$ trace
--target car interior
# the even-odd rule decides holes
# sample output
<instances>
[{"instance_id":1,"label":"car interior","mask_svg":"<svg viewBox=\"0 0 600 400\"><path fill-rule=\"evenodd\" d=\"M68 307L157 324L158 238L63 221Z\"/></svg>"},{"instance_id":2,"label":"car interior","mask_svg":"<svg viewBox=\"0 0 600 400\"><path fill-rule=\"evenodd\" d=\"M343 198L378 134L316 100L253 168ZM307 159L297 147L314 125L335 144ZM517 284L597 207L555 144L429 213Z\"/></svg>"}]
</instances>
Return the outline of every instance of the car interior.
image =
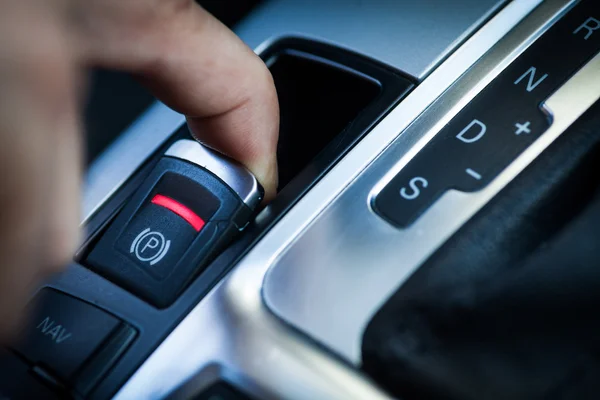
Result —
<instances>
[{"instance_id":1,"label":"car interior","mask_svg":"<svg viewBox=\"0 0 600 400\"><path fill-rule=\"evenodd\" d=\"M119 399L267 400L272 399L534 400L597 399L600 386L600 176L600 3L596 0L254 0L224 2L215 0L199 3L225 23L261 57L273 75L280 106L279 185L277 197L262 208L263 190L254 176L242 166L194 141L182 116L156 100L128 75L98 70L92 74L92 90L86 111L87 161L81 197L84 240L67 269L43 284L31 299L30 318L14 345L4 348L0 360L0 399Z\"/></svg>"}]
</instances>

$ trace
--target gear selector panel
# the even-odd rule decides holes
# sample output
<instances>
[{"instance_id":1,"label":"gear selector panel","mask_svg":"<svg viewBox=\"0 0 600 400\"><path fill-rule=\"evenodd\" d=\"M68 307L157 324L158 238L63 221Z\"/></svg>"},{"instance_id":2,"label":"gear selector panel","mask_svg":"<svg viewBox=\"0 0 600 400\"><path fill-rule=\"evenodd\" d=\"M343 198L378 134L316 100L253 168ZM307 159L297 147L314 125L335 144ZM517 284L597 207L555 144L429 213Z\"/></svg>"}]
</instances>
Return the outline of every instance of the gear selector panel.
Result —
<instances>
[{"instance_id":1,"label":"gear selector panel","mask_svg":"<svg viewBox=\"0 0 600 400\"><path fill-rule=\"evenodd\" d=\"M129 202L112 223L87 257L87 264L94 270L152 304L161 308L169 306L187 285L207 264L248 222L263 196L262 189L253 175L241 166L191 140L180 140L171 146Z\"/></svg>"},{"instance_id":2,"label":"gear selector panel","mask_svg":"<svg viewBox=\"0 0 600 400\"><path fill-rule=\"evenodd\" d=\"M444 193L451 189L467 192L480 191L551 126L552 118L540 106L580 68L600 51L600 13L596 1L582 1L507 68L448 124L377 196L373 203L374 209L390 223L400 228L407 228L427 210Z\"/></svg>"}]
</instances>

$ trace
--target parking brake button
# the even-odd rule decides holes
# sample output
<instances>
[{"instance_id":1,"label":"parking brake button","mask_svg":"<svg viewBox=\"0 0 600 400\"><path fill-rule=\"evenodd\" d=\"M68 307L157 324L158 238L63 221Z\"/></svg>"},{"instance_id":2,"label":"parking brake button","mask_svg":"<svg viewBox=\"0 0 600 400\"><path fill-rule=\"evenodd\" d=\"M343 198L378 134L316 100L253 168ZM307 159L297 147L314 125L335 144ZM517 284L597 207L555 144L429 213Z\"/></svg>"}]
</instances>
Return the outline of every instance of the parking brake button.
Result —
<instances>
[{"instance_id":1,"label":"parking brake button","mask_svg":"<svg viewBox=\"0 0 600 400\"><path fill-rule=\"evenodd\" d=\"M255 177L242 166L192 140L183 139L173 143L98 241L85 260L86 265L153 305L162 308L170 306L183 291L245 227L262 199L263 193Z\"/></svg>"}]
</instances>

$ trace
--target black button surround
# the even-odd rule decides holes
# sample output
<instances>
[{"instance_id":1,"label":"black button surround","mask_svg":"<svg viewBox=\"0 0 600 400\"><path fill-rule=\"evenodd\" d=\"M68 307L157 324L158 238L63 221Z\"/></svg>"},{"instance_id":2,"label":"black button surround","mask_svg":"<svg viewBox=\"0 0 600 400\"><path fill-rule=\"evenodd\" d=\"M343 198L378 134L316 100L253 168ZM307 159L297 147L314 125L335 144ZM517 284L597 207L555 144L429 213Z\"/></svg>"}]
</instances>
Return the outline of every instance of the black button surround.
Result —
<instances>
[{"instance_id":1,"label":"black button surround","mask_svg":"<svg viewBox=\"0 0 600 400\"><path fill-rule=\"evenodd\" d=\"M210 172L194 164L169 157L163 157L132 198L103 235L85 260L87 266L160 309L170 306L186 286L239 231L247 222L252 212L236 194L221 180ZM190 223L168 209L151 203L156 194L166 196L182 204L202 219L205 224L199 231L193 229ZM142 252L154 233L156 238L149 248L157 254L142 254L142 260L138 259L136 252ZM169 250L164 251L169 240Z\"/></svg>"},{"instance_id":2,"label":"black button surround","mask_svg":"<svg viewBox=\"0 0 600 400\"><path fill-rule=\"evenodd\" d=\"M436 136L418 155L405 166L375 198L373 208L384 218L399 228L407 228L428 208L447 191L451 189L467 192L479 191L487 185L522 152L548 129L552 122L552 116L546 114L539 105L544 101L600 50L600 7L592 0L581 2L508 67L446 126Z\"/></svg>"}]
</instances>

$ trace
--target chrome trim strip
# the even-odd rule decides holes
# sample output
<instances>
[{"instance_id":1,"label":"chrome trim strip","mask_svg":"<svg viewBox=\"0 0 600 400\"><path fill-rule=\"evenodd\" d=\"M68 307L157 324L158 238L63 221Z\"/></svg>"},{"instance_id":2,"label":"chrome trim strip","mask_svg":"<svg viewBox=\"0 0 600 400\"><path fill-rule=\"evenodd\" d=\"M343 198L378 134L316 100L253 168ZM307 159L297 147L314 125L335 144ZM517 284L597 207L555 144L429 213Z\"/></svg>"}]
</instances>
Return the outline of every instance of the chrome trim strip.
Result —
<instances>
[{"instance_id":1,"label":"chrome trim strip","mask_svg":"<svg viewBox=\"0 0 600 400\"><path fill-rule=\"evenodd\" d=\"M176 142L166 151L165 156L176 158L190 162L206 169L221 179L240 197L249 208L253 209L259 205L262 199L262 195L257 180L251 172L236 162L208 148L193 140L183 139Z\"/></svg>"},{"instance_id":2,"label":"chrome trim strip","mask_svg":"<svg viewBox=\"0 0 600 400\"><path fill-rule=\"evenodd\" d=\"M435 71L379 124L273 228L218 286L193 309L129 380L117 395L116 399L163 398L180 389L175 398L192 395L215 379L215 375L223 376L259 398L312 399L382 399L387 397L358 371L333 357L276 317L265 306L261 293L265 275L272 264L281 265L283 255L296 248L306 253L303 257L314 255L316 250L299 243L310 236L316 242L319 238L334 239L343 233L344 215L337 214L337 223L323 223L325 217L335 217L336 205L355 202L366 209L368 192L376 180L372 180L367 188L364 184L365 173L357 180L357 176L398 136L390 151L398 150L398 143L404 152L417 141L419 135L402 140L406 134L398 135L429 107L428 111L419 120L434 123L429 116L430 109L436 116L449 110L432 103L523 18L539 4L542 0L516 0L503 9ZM452 93L444 98L457 112L488 82L562 11L565 1L553 0L529 18L529 22L481 63L456 85ZM354 364L359 364L360 355L343 347L340 353ZM321 265L317 273L307 264L296 264L295 268L305 268L312 273L327 275L329 267ZM376 219L388 232L394 230L372 214L367 214L368 219ZM335 248L335 241L325 241L320 245ZM364 202L349 199L359 192ZM359 182L364 182L356 191L350 190ZM386 172L378 169L378 180ZM317 223L310 225L318 217Z\"/></svg>"}]
</instances>

